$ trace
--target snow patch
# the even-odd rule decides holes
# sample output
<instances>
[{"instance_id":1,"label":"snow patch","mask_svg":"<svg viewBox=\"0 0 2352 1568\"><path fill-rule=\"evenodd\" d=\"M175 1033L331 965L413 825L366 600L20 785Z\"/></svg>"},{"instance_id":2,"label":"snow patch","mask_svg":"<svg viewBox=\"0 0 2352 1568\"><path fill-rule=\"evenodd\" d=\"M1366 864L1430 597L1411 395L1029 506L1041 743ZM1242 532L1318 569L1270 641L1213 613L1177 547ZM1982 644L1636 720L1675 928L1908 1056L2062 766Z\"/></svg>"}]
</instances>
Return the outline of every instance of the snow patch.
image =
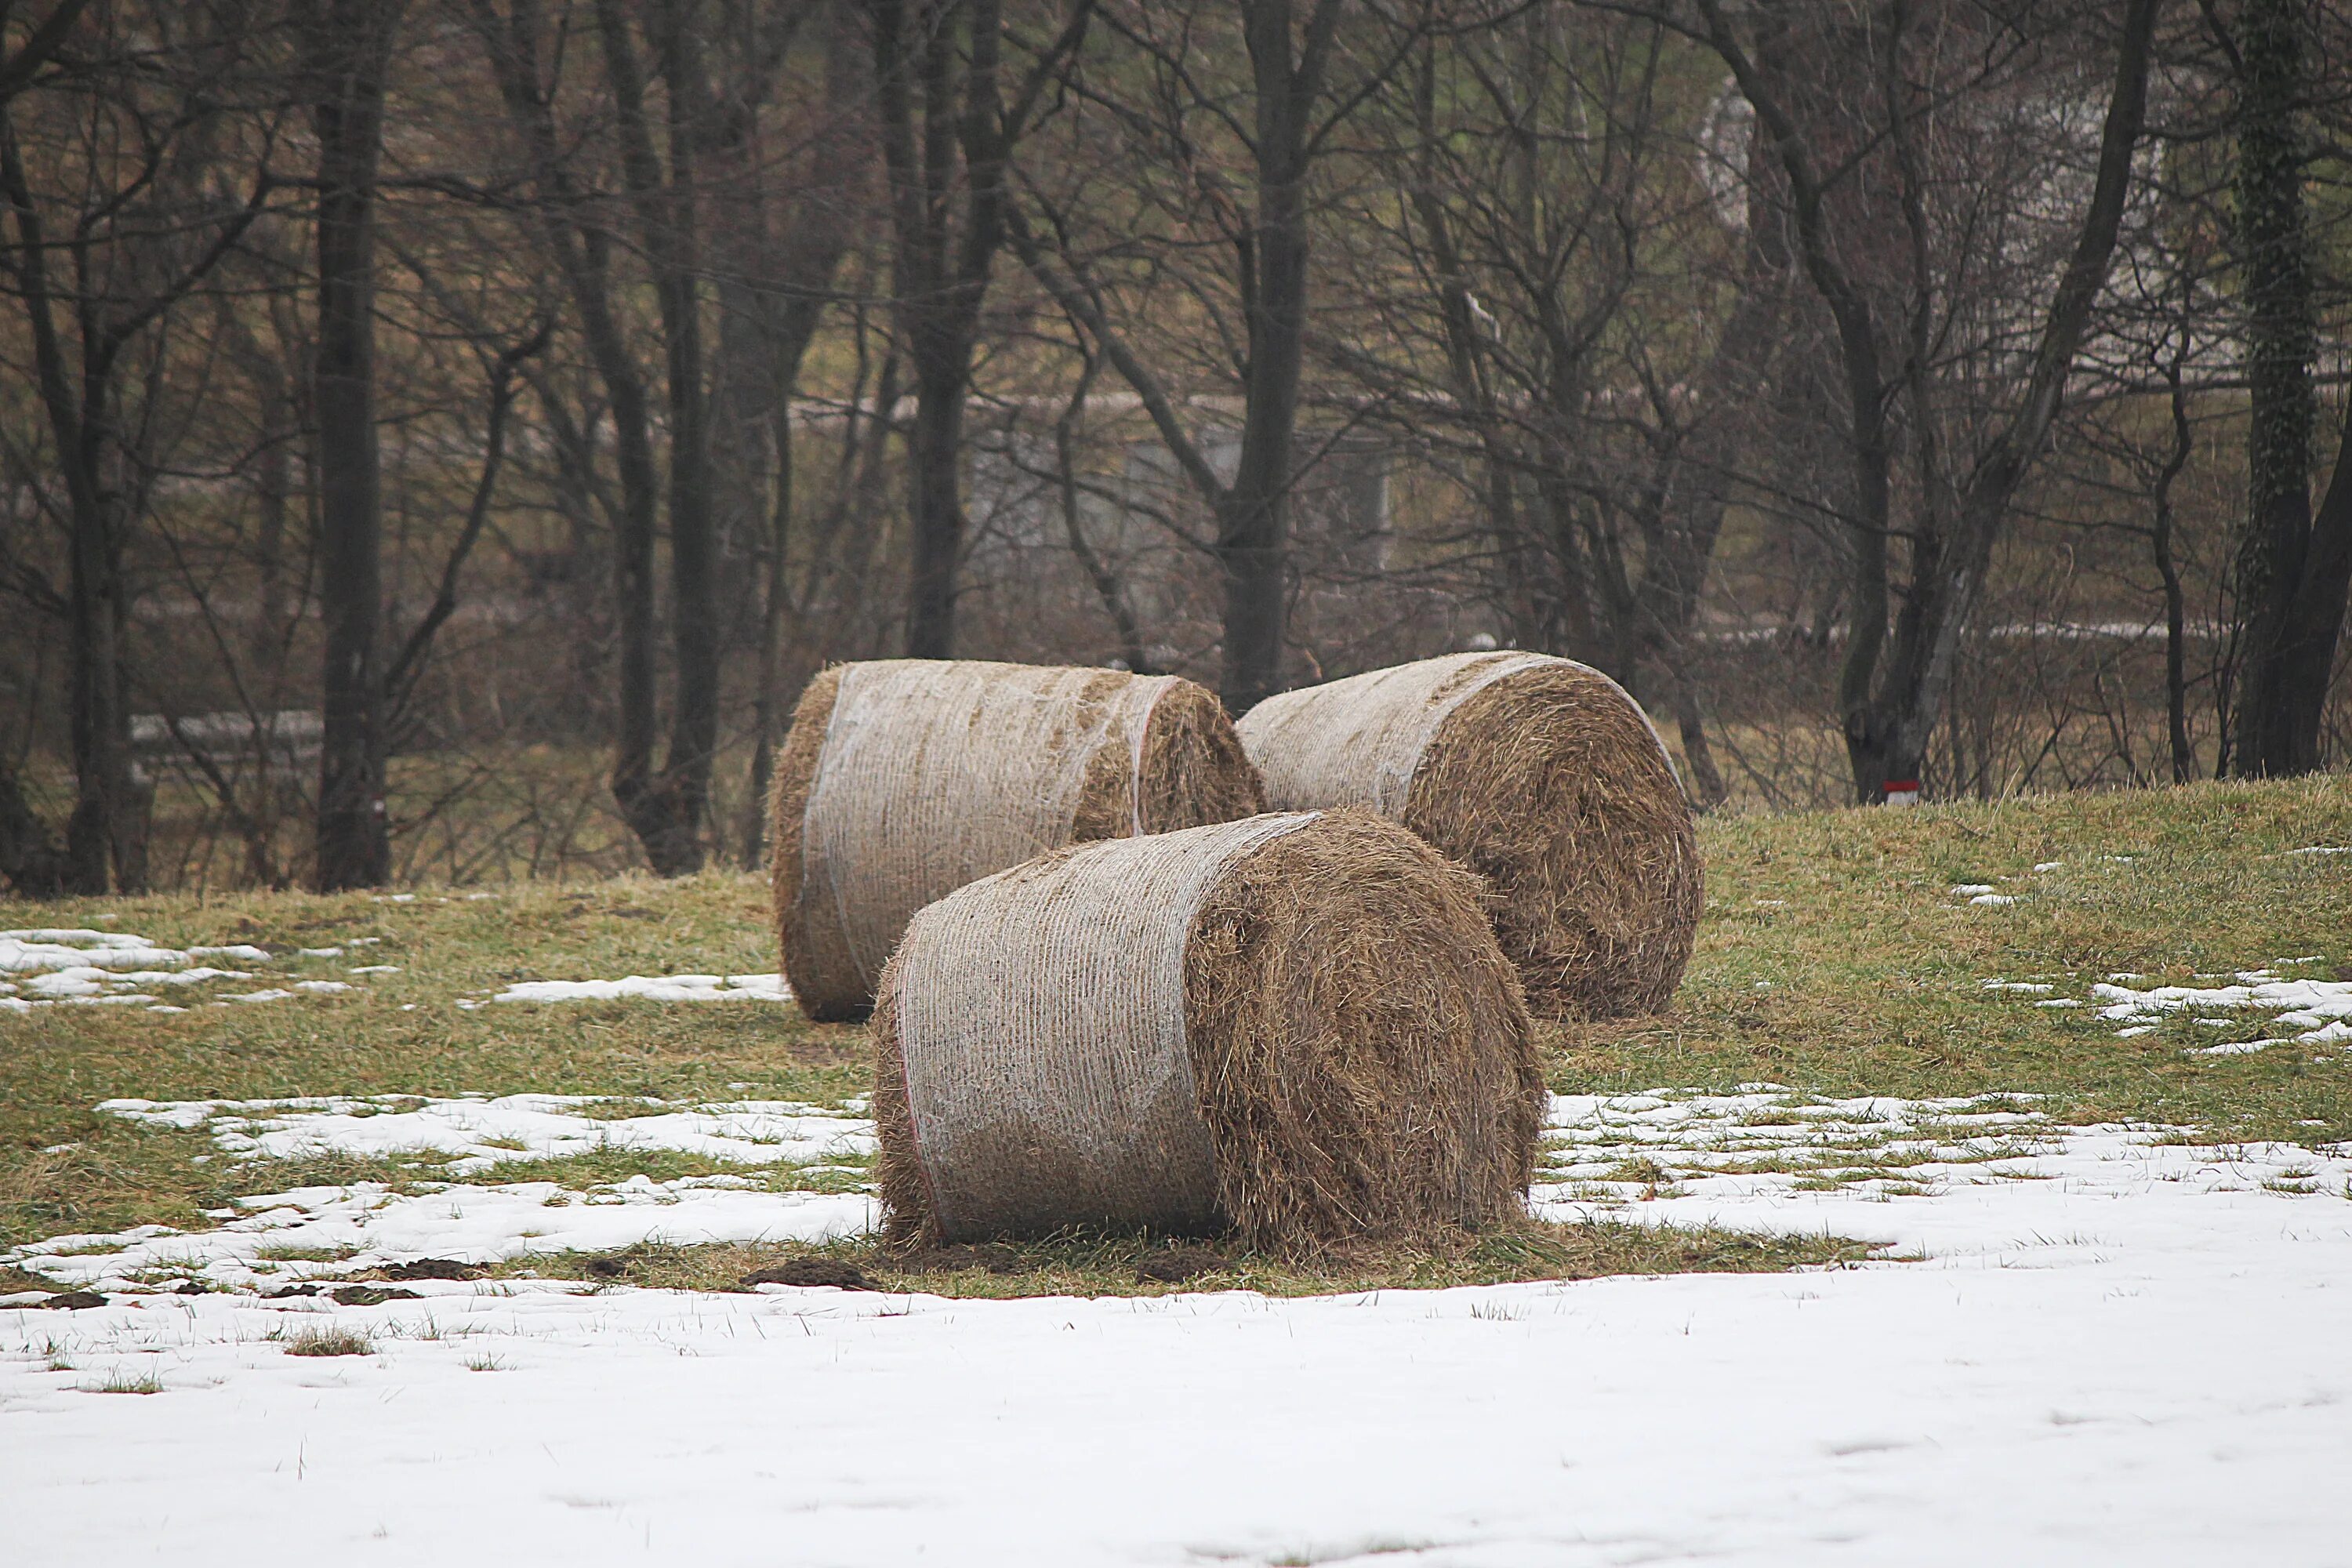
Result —
<instances>
[{"instance_id":1,"label":"snow patch","mask_svg":"<svg viewBox=\"0 0 2352 1568\"><path fill-rule=\"evenodd\" d=\"M520 982L488 999L499 1003L538 1003L635 998L666 1002L746 1000L789 1001L792 994L781 973L729 975L685 974L664 976L632 975L617 980Z\"/></svg>"},{"instance_id":2,"label":"snow patch","mask_svg":"<svg viewBox=\"0 0 2352 1568\"><path fill-rule=\"evenodd\" d=\"M2294 1039L2304 1044L2334 1044L2352 1039L2352 982L2283 977L2273 968L2236 972L2233 984L2217 986L2166 985L2137 989L2111 982L2093 984L2093 1000L2103 1003L2098 1016L2132 1026L2118 1034L2122 1038L2147 1032L2160 1019L2189 1010L2272 1011L2280 1026L2300 1030ZM2262 1042L2242 1041L2234 1048L2201 1047L2193 1054L2220 1055L2261 1048ZM2231 1020L2200 1018L2199 1023L2229 1027Z\"/></svg>"},{"instance_id":3,"label":"snow patch","mask_svg":"<svg viewBox=\"0 0 2352 1568\"><path fill-rule=\"evenodd\" d=\"M130 1099L102 1101L97 1110L146 1125L186 1131L208 1129L221 1152L244 1159L303 1159L335 1154L366 1157L429 1153L457 1156L439 1173L470 1176L500 1164L613 1151L674 1151L751 1165L844 1159L865 1155L875 1148L871 1121L831 1108L792 1101L745 1100L687 1108L587 1096L523 1094L496 1098L422 1099L392 1095L250 1100L155 1101ZM643 1107L651 1114L616 1114Z\"/></svg>"}]
</instances>

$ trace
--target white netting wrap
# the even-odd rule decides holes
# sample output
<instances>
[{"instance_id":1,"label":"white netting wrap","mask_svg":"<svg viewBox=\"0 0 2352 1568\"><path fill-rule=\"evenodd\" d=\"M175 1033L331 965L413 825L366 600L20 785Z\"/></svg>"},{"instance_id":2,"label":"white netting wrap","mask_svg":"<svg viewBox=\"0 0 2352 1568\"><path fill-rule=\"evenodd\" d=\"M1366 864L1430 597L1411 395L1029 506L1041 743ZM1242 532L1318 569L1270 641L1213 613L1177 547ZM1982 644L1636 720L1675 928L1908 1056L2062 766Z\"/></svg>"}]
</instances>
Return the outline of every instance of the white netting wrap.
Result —
<instances>
[{"instance_id":1,"label":"white netting wrap","mask_svg":"<svg viewBox=\"0 0 2352 1568\"><path fill-rule=\"evenodd\" d=\"M1069 842L1088 770L1104 748L1118 748L1136 826L1136 781L1152 708L1177 680L1097 669L1033 667L975 661L886 660L844 668L803 819L803 875L796 913L825 948L838 948L870 992L908 919L924 905L974 879Z\"/></svg>"},{"instance_id":2,"label":"white netting wrap","mask_svg":"<svg viewBox=\"0 0 2352 1568\"><path fill-rule=\"evenodd\" d=\"M1253 709L1236 723L1245 749L1264 777L1270 808L1359 805L1391 819L1402 819L1419 763L1448 717L1465 701L1498 679L1549 662L1545 655L1504 651L1445 656L1367 673L1272 697Z\"/></svg>"},{"instance_id":3,"label":"white netting wrap","mask_svg":"<svg viewBox=\"0 0 2352 1568\"><path fill-rule=\"evenodd\" d=\"M1316 819L1307 813L1267 816L1145 837L1105 841L972 883L922 910L908 926L897 963L894 1002L914 1142L942 1237L1046 1232L1081 1217L1107 1225L1194 1233L1221 1226L1212 1142L1196 1098L1184 1017L1187 941L1194 919L1229 868L1260 847Z\"/></svg>"}]
</instances>

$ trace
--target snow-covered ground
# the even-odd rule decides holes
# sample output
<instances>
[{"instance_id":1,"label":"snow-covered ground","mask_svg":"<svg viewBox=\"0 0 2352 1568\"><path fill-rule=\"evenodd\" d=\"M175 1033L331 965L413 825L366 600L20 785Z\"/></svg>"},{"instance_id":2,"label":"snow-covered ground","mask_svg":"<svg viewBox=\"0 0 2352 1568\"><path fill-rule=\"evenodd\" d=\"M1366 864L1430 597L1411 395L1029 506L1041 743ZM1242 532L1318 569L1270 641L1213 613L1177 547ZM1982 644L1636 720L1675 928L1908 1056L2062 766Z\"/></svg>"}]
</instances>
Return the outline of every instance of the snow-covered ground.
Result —
<instances>
[{"instance_id":1,"label":"snow-covered ground","mask_svg":"<svg viewBox=\"0 0 2352 1568\"><path fill-rule=\"evenodd\" d=\"M163 994L148 987L166 987L187 1002L208 1001L215 1006L290 1000L303 994L333 995L357 989L349 980L309 978L248 991L198 991L216 982L253 980L255 968L279 962L268 950L245 943L172 949L136 934L86 929L40 929L0 931L0 1014L62 1005L136 1005L154 1014L184 1014L189 1007L163 1000ZM298 949L297 959L341 957L343 948ZM397 973L397 966L373 965L351 968L345 973L360 975ZM204 961L217 960L255 967L225 969ZM352 945L372 945L380 939L363 937Z\"/></svg>"},{"instance_id":2,"label":"snow-covered ground","mask_svg":"<svg viewBox=\"0 0 2352 1568\"><path fill-rule=\"evenodd\" d=\"M37 929L0 931L0 974L17 978L0 980L0 1011L26 1012L37 1006L68 1004L144 1005L160 1013L185 1010L162 1002L147 986L187 987L214 981L251 979L251 971L217 967L196 962L209 957L264 965L272 960L268 951L244 943L170 950L138 935L86 929ZM259 1000L289 995L290 992L227 995L222 1000Z\"/></svg>"},{"instance_id":3,"label":"snow-covered ground","mask_svg":"<svg viewBox=\"0 0 2352 1568\"><path fill-rule=\"evenodd\" d=\"M448 1175L475 1175L503 1163L558 1158L606 1150L680 1152L755 1165L868 1152L873 1145L871 1122L830 1108L792 1101L744 1100L692 1107L585 1096L520 1094L495 1098L323 1097L288 1100L171 1101L119 1099L100 1103L100 1111L149 1125L185 1130L208 1129L221 1152L244 1159L298 1159L336 1153L369 1156L426 1152L458 1156L440 1168Z\"/></svg>"},{"instance_id":4,"label":"snow-covered ground","mask_svg":"<svg viewBox=\"0 0 2352 1568\"><path fill-rule=\"evenodd\" d=\"M352 1560L965 1564L1836 1563L2340 1563L2352 1560L2352 1159L2289 1146L2209 1147L2170 1129L2051 1126L2027 1100L1817 1102L1760 1086L1742 1094L1560 1099L1539 1210L1847 1235L1890 1244L1911 1260L1786 1275L1628 1279L1277 1301L1242 1292L991 1303L781 1288L721 1296L529 1282L409 1282L424 1299L359 1309L309 1297L266 1302L243 1285L329 1268L265 1253L355 1248L339 1266L665 1238L822 1236L865 1223L866 1199L637 1178L582 1194L495 1180L405 1199L353 1188L251 1199L216 1232L58 1240L17 1262L115 1295L102 1309L0 1310L0 1451L11 1547L26 1560L244 1563L261 1553L337 1552ZM404 1117L446 1152L469 1134L564 1147L565 1127L481 1133L490 1114L583 1120L593 1102L539 1101L115 1107L200 1129L244 1157L386 1145L371 1123ZM665 1110L676 1138L725 1138L728 1116L817 1117L809 1107ZM371 1333L373 1355L296 1357L287 1344L330 1324ZM240 1288L167 1295L173 1272Z\"/></svg>"},{"instance_id":5,"label":"snow-covered ground","mask_svg":"<svg viewBox=\"0 0 2352 1568\"><path fill-rule=\"evenodd\" d=\"M2288 1044L2337 1047L2352 1046L2352 979L2333 980L2281 973L2320 962L2315 956L2275 960L2266 967L2197 978L2223 984L2134 986L2147 976L2120 972L2090 985L2087 1000L2050 997L2058 987L2050 983L1996 979L1980 982L1983 990L2043 996L2034 1005L2059 1009L2093 1005L2100 1017L2122 1023L2116 1037L2127 1039L2156 1031L2168 1016L2186 1014L2200 1026L2226 1030L2237 1037L2189 1049L2194 1056L2222 1056L2250 1053Z\"/></svg>"},{"instance_id":6,"label":"snow-covered ground","mask_svg":"<svg viewBox=\"0 0 2352 1568\"><path fill-rule=\"evenodd\" d=\"M687 974L666 976L632 975L617 980L524 982L511 984L489 999L497 1003L551 1002L636 998L665 1002L680 1001L741 1000L790 1001L791 992L781 973L730 975Z\"/></svg>"},{"instance_id":7,"label":"snow-covered ground","mask_svg":"<svg viewBox=\"0 0 2352 1568\"><path fill-rule=\"evenodd\" d=\"M2228 984L2214 986L2175 985L2137 989L2109 982L2091 988L2104 1017L2127 1022L2124 1036L2147 1032L2167 1015L2182 1012L2223 1014L2215 1025L2234 1028L2240 1021L2226 1015L2269 1012L2274 1024L2294 1030L2293 1042L2313 1045L2337 1045L2352 1041L2352 982L2283 976L2275 969L2312 960L2289 960L2273 968L2238 972ZM2284 1042L2261 1039L2255 1037L2201 1048L2200 1054L2235 1054Z\"/></svg>"},{"instance_id":8,"label":"snow-covered ground","mask_svg":"<svg viewBox=\"0 0 2352 1568\"><path fill-rule=\"evenodd\" d=\"M343 994L358 989L350 980L309 978L247 991L192 992L190 987L255 978L255 969L289 959L327 960L357 955L356 950L379 942L372 937L278 955L250 943L171 949L137 934L86 929L0 931L0 1012L21 1012L60 1005L135 1005L162 1015L188 1011L147 987L170 987L185 999L221 1006ZM614 1000L789 1002L792 994L781 973L720 974L689 973L605 979L518 982L499 991L456 999L456 1006L471 1011L489 1003L539 1003ZM400 965L373 964L348 966L346 975L371 976L400 973ZM218 967L199 962L209 957L255 966L242 969ZM416 895L391 895L377 901L415 902ZM496 894L476 893L468 899L494 899Z\"/></svg>"}]
</instances>

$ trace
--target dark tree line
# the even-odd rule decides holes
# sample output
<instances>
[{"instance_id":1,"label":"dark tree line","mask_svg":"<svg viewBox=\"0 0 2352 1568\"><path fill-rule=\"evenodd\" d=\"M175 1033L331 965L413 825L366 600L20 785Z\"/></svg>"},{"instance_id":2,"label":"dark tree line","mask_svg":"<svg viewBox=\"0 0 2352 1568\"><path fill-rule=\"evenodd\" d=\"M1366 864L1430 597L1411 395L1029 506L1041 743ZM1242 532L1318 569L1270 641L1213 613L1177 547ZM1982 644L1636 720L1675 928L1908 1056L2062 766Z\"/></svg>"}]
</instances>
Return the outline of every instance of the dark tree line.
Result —
<instances>
[{"instance_id":1,"label":"dark tree line","mask_svg":"<svg viewBox=\"0 0 2352 1568\"><path fill-rule=\"evenodd\" d=\"M1296 682L1452 647L1517 644L1571 655L1615 674L1667 721L1700 799L1873 801L1913 778L1947 795L2075 781L2299 773L2342 760L2352 482L2342 468L2348 24L2315 0L1880 1L1354 0L18 0L0 11L0 351L19 374L1 407L0 879L32 895L204 875L190 820L226 837L245 879L380 886L439 833L442 874L565 862L601 819L663 875L761 854L760 801L797 686L828 658L898 654L1103 659L1202 676L1237 710Z\"/></svg>"}]
</instances>

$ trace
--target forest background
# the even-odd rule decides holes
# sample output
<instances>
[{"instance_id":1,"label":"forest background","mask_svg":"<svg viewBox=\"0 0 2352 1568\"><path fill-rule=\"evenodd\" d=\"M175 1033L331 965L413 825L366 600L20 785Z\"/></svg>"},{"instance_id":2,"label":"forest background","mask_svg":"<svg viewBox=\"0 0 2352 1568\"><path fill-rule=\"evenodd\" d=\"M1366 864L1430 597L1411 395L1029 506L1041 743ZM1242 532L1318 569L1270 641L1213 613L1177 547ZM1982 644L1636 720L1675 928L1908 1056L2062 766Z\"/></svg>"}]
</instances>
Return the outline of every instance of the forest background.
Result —
<instances>
[{"instance_id":1,"label":"forest background","mask_svg":"<svg viewBox=\"0 0 2352 1568\"><path fill-rule=\"evenodd\" d=\"M764 781L799 688L828 660L908 655L1113 664L1202 679L1236 710L1286 687L1456 648L1529 647L1605 668L1651 708L1702 807L1756 810L1878 800L1912 780L1932 799L2315 771L2352 758L2352 685L2341 637L2352 559L2345 323L2352 276L2352 17L2317 0L0 0L0 885L20 894L600 875L761 862Z\"/></svg>"}]
</instances>

